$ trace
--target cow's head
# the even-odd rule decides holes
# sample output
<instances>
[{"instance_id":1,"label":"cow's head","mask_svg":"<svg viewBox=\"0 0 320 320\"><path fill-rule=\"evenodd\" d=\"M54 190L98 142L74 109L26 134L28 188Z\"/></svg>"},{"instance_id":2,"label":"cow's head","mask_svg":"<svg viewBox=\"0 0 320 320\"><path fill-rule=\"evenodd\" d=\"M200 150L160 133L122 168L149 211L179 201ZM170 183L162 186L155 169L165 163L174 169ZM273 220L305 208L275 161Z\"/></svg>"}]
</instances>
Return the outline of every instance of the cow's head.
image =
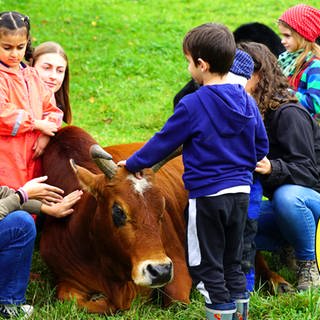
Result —
<instances>
[{"instance_id":1,"label":"cow's head","mask_svg":"<svg viewBox=\"0 0 320 320\"><path fill-rule=\"evenodd\" d=\"M153 287L163 286L173 278L173 265L171 259L166 255L161 238L163 217L165 208L165 200L157 186L155 173L150 169L144 170L143 179L138 179L124 168L117 167L110 155L97 145L93 145L90 152L93 159L104 174L94 174L86 169L77 165L71 161L72 167L82 187L94 195L97 200L98 206L93 225L91 229L96 243L106 254L117 258L113 265L119 264L119 268L126 268L132 280L138 285Z\"/></svg>"}]
</instances>

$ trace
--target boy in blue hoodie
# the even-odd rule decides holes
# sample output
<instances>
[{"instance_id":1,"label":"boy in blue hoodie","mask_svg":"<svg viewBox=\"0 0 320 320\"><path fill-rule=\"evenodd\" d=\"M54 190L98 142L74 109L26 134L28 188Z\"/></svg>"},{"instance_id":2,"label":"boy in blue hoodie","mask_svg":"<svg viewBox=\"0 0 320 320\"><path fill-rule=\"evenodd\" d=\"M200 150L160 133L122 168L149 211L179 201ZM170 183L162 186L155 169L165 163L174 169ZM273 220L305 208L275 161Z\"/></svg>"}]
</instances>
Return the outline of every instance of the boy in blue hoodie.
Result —
<instances>
[{"instance_id":1,"label":"boy in blue hoodie","mask_svg":"<svg viewBox=\"0 0 320 320\"><path fill-rule=\"evenodd\" d=\"M125 166L131 172L135 173L138 178L142 176L141 169L153 166L183 144L184 184L189 193L189 205L187 209L187 260L189 271L195 285L205 298L207 319L237 319L238 315L246 320L249 295L246 289L246 279L241 267L243 230L245 226L252 174L257 162L266 156L268 149L268 141L265 129L256 103L245 91L242 85L227 83L227 74L233 62L236 46L232 33L222 24L208 23L197 27L188 32L183 41L183 51L189 63L188 69L192 76L201 86L199 90L182 98L176 107L174 113L167 121L163 128L157 133L139 150L126 160L119 161L118 166Z\"/></svg>"}]
</instances>

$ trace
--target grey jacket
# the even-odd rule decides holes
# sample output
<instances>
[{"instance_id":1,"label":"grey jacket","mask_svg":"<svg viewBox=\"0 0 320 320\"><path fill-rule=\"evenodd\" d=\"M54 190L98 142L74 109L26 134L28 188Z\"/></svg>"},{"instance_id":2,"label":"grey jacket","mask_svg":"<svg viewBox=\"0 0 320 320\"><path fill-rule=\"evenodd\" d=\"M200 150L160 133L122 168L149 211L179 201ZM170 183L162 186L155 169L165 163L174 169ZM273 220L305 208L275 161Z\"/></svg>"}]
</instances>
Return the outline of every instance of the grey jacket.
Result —
<instances>
[{"instance_id":1,"label":"grey jacket","mask_svg":"<svg viewBox=\"0 0 320 320\"><path fill-rule=\"evenodd\" d=\"M39 214L40 212L41 205L41 201L32 199L21 205L19 196L15 193L15 190L10 188L6 186L2 186L1 188L0 186L0 220L1 220L11 212L13 211L20 210L24 210L30 213Z\"/></svg>"}]
</instances>

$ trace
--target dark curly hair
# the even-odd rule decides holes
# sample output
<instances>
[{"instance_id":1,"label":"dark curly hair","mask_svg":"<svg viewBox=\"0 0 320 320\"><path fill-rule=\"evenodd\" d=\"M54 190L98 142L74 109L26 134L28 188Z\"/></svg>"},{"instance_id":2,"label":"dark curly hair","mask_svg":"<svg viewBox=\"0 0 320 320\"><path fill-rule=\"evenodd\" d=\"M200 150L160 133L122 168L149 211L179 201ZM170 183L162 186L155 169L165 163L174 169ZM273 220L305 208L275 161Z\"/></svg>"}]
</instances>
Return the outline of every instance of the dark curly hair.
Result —
<instances>
[{"instance_id":1,"label":"dark curly hair","mask_svg":"<svg viewBox=\"0 0 320 320\"><path fill-rule=\"evenodd\" d=\"M18 12L12 11L8 11L6 12L1 12L0 15L0 35L3 34L1 33L6 34L13 31L24 30L25 30L26 36L28 41L27 44L25 53L25 57L26 61L29 61L32 56L33 48L32 50L30 31L30 22L29 17Z\"/></svg>"},{"instance_id":2,"label":"dark curly hair","mask_svg":"<svg viewBox=\"0 0 320 320\"><path fill-rule=\"evenodd\" d=\"M259 107L261 115L264 116L268 109L276 110L281 104L289 102L297 102L298 100L294 95L290 89L290 86L287 79L283 74L278 64L277 59L271 51L265 45L254 42L243 42L238 44L238 47L249 54L254 59L254 73L257 73L260 79L252 94L256 101Z\"/></svg>"}]
</instances>

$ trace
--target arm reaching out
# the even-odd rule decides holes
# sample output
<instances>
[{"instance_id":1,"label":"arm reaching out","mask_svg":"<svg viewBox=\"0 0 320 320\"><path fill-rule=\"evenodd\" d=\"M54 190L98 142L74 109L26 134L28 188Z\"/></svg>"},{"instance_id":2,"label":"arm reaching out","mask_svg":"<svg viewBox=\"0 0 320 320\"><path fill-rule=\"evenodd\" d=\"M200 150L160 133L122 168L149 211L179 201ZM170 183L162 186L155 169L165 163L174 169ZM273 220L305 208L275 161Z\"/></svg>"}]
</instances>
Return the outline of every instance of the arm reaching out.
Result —
<instances>
[{"instance_id":1,"label":"arm reaching out","mask_svg":"<svg viewBox=\"0 0 320 320\"><path fill-rule=\"evenodd\" d=\"M63 200L63 196L62 196L64 192L63 190L54 186L44 183L43 182L47 180L48 176L43 176L41 177L35 178L27 182L21 189L24 190L28 197L28 198L33 199L50 202L60 202Z\"/></svg>"},{"instance_id":2,"label":"arm reaching out","mask_svg":"<svg viewBox=\"0 0 320 320\"><path fill-rule=\"evenodd\" d=\"M72 206L80 199L83 192L80 190L76 190L64 197L61 195L65 192L61 189L42 182L48 179L47 176L36 178L29 181L19 190L26 193L28 198L33 199L42 200L41 212L57 218L64 217L72 213L73 211Z\"/></svg>"},{"instance_id":3,"label":"arm reaching out","mask_svg":"<svg viewBox=\"0 0 320 320\"><path fill-rule=\"evenodd\" d=\"M70 214L75 210L72 208L75 203L80 200L81 196L83 192L80 190L76 190L65 196L61 202L52 204L53 205L42 204L41 209L42 212L46 214L57 218L61 218L66 216Z\"/></svg>"},{"instance_id":4,"label":"arm reaching out","mask_svg":"<svg viewBox=\"0 0 320 320\"><path fill-rule=\"evenodd\" d=\"M143 173L142 171L138 171L138 172L133 173L136 178L138 179L142 179L143 177ZM117 166L122 167L126 167L126 160L120 160L117 164Z\"/></svg>"}]
</instances>

